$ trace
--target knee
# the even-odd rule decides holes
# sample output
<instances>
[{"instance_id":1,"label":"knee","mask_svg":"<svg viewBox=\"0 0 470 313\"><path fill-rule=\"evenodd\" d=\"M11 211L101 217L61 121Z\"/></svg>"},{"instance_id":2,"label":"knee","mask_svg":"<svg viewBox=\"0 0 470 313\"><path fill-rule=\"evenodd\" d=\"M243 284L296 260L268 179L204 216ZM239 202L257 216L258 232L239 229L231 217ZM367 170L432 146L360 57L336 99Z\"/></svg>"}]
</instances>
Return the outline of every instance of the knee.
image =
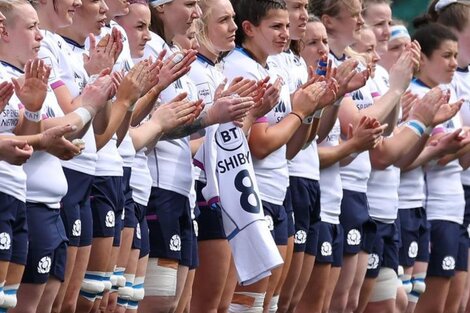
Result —
<instances>
[{"instance_id":1,"label":"knee","mask_svg":"<svg viewBox=\"0 0 470 313\"><path fill-rule=\"evenodd\" d=\"M408 303L408 299L407 294L403 289L404 288L399 288L397 293L396 306L396 312L400 313L404 313L406 311Z\"/></svg>"}]
</instances>

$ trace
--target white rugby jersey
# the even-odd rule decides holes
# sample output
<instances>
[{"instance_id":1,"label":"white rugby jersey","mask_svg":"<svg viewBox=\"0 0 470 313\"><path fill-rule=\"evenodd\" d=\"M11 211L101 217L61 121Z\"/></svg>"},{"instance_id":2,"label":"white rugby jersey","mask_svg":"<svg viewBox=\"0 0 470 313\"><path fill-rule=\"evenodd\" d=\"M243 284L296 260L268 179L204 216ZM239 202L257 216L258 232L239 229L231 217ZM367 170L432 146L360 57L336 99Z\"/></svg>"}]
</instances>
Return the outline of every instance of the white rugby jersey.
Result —
<instances>
[{"instance_id":1,"label":"white rugby jersey","mask_svg":"<svg viewBox=\"0 0 470 313\"><path fill-rule=\"evenodd\" d=\"M321 209L320 216L322 221L333 224L339 224L339 216L341 212L341 203L343 195L339 161L329 167L320 169L320 196ZM337 119L333 127L327 137L318 145L320 150L323 147L331 147L339 145L339 141L341 133L339 118Z\"/></svg>"},{"instance_id":2,"label":"white rugby jersey","mask_svg":"<svg viewBox=\"0 0 470 313\"><path fill-rule=\"evenodd\" d=\"M34 151L32 157L22 166L27 176L26 185L26 202L42 203L51 208L60 209L60 202L67 192L67 182L59 159L56 157L44 151ZM58 117L64 116L58 103L52 88L48 87L47 95L43 104L42 111L42 115L43 119ZM15 78L22 76L24 72L16 67L5 62L2 62L5 67L8 76ZM11 102L15 103L15 107L22 107L22 105L17 97L12 97ZM47 177L47 183L44 182Z\"/></svg>"},{"instance_id":3,"label":"white rugby jersey","mask_svg":"<svg viewBox=\"0 0 470 313\"><path fill-rule=\"evenodd\" d=\"M455 160L442 167L435 162L429 162L424 168L426 185L426 197L425 206L428 220L445 220L454 222L459 224L463 223L464 212L465 208L465 199L461 179L462 168L459 163L459 160ZM454 131L462 126L462 120L459 113L450 120L436 127L434 132L439 131L450 133ZM451 90L451 97L449 103L453 103L457 101L455 91L451 85L444 85L440 88Z\"/></svg>"},{"instance_id":4,"label":"white rugby jersey","mask_svg":"<svg viewBox=\"0 0 470 313\"><path fill-rule=\"evenodd\" d=\"M95 172L94 176L123 176L123 161L118 151L117 144L117 137L114 133L112 137L97 153L98 157L96 163ZM83 54L88 52L84 45L81 45L70 39L63 37L69 46L70 50L72 51L72 55L76 57L77 61L77 65L83 67ZM80 63L78 63L78 58L82 58Z\"/></svg>"},{"instance_id":5,"label":"white rugby jersey","mask_svg":"<svg viewBox=\"0 0 470 313\"><path fill-rule=\"evenodd\" d=\"M217 87L222 83L225 78L220 69L219 65L214 63L209 59L201 54L198 54L195 62L191 65L191 69L188 74L190 78L196 86L198 99L203 100L206 109L214 103L214 97ZM206 182L205 172L201 170L200 166L195 166L194 169L195 179L202 182ZM218 127L218 125L213 125L212 127ZM227 85L231 84L229 81Z\"/></svg>"},{"instance_id":6,"label":"white rugby jersey","mask_svg":"<svg viewBox=\"0 0 470 313\"><path fill-rule=\"evenodd\" d=\"M119 24L112 20L111 20L109 25L102 27L100 35L95 37L97 44L101 38L107 34L111 34L113 28L117 29L122 33L122 38L123 48L113 68L113 72L115 71L127 73L134 65L131 55L129 44L129 40L125 31ZM136 152L133 145L132 140L128 131L118 148L119 154L121 155L124 167L132 167L134 157ZM88 36L85 42L85 46L86 50L89 50L89 40ZM115 139L113 137L112 141Z\"/></svg>"},{"instance_id":7,"label":"white rugby jersey","mask_svg":"<svg viewBox=\"0 0 470 313\"><path fill-rule=\"evenodd\" d=\"M469 67L465 68L458 68L454 76L451 84L456 93L457 99L463 99L464 102L461 108L460 113L462 120L464 126L470 127L470 78ZM461 173L461 180L463 185L470 185L470 168Z\"/></svg>"},{"instance_id":8,"label":"white rugby jersey","mask_svg":"<svg viewBox=\"0 0 470 313\"><path fill-rule=\"evenodd\" d=\"M401 172L400 179L400 183L398 192L399 198L399 209L406 209L423 207L425 198L424 187L424 174L421 166L406 172ZM410 84L409 89L411 92L419 97L423 97L430 88L424 85L417 80L413 80Z\"/></svg>"},{"instance_id":9,"label":"white rugby jersey","mask_svg":"<svg viewBox=\"0 0 470 313\"><path fill-rule=\"evenodd\" d=\"M359 192L367 192L367 182L369 178L371 170L371 166L369 156L369 151L364 151L357 156L348 166L340 167L341 178L343 186L343 189ZM368 107L373 104L373 96L376 96L376 88L369 78L366 85L348 95L353 99L358 109L361 110ZM330 51L328 59L332 61L333 67L337 67L343 63L347 58L344 54L339 58ZM359 65L357 70L363 70L363 66Z\"/></svg>"},{"instance_id":10,"label":"white rugby jersey","mask_svg":"<svg viewBox=\"0 0 470 313\"><path fill-rule=\"evenodd\" d=\"M367 184L370 176L371 166L369 155L369 151L364 151L357 156L351 163L341 168L341 176L344 189L359 192L367 192ZM366 84L366 85L350 94L358 109L359 110L365 109L374 104L374 97L380 96L376 89L375 85L371 79L369 79Z\"/></svg>"},{"instance_id":11,"label":"white rugby jersey","mask_svg":"<svg viewBox=\"0 0 470 313\"><path fill-rule=\"evenodd\" d=\"M367 189L367 196L369 204L369 215L374 219L386 223L392 223L397 219L398 205L398 190L400 179L400 170L392 165L383 170L372 169L368 182ZM373 80L380 95L385 94L389 89L389 76L387 71L378 64Z\"/></svg>"},{"instance_id":12,"label":"white rugby jersey","mask_svg":"<svg viewBox=\"0 0 470 313\"><path fill-rule=\"evenodd\" d=\"M26 201L26 175L21 166L12 165L5 161L0 161L0 192L4 193L24 202ZM19 115L19 109L18 105L19 101L14 101L15 96L13 96L6 105L2 112L0 112L0 135L14 135L13 133L14 129L18 123ZM10 80L10 76L7 73L2 63L0 66L0 81Z\"/></svg>"},{"instance_id":13,"label":"white rugby jersey","mask_svg":"<svg viewBox=\"0 0 470 313\"><path fill-rule=\"evenodd\" d=\"M289 182L288 177L288 171L286 155L286 144L277 149L262 160L257 159L253 156L253 164L262 200L278 205L282 205L284 200ZM223 61L223 74L230 80L238 76L242 76L246 78L260 80L269 75L272 83L279 77L282 77L282 69L272 62L266 69L262 66L251 57L248 51L238 46L226 56ZM290 95L289 88L284 80L281 90L280 102L263 118L257 122L267 122L270 126L279 122L291 111Z\"/></svg>"},{"instance_id":14,"label":"white rugby jersey","mask_svg":"<svg viewBox=\"0 0 470 313\"><path fill-rule=\"evenodd\" d=\"M42 37L41 46L39 53L39 58L43 59L52 68L49 81L51 88L54 89L65 84L70 93L73 98L77 97L85 86L88 79L88 75L83 67L83 57L73 54L69 46L62 37L49 31L41 30ZM96 143L92 124L82 138L85 142L85 148L80 155L68 161L62 161L62 166L66 168L94 176L97 157L96 150Z\"/></svg>"},{"instance_id":15,"label":"white rugby jersey","mask_svg":"<svg viewBox=\"0 0 470 313\"><path fill-rule=\"evenodd\" d=\"M183 138L172 140L160 140L152 151L148 155L148 164L153 180L152 186L176 192L188 197L190 192L193 179L192 170L192 158L189 143L189 135ZM161 92L159 98L163 104L170 102L174 97L183 92L187 92L189 100L197 100L197 92L194 85L187 75L172 83L168 88ZM155 59L163 49L167 50L166 58L170 57L173 53L180 51L176 46L169 46L161 37L151 31L151 40L147 42L144 54L144 58L151 56Z\"/></svg>"},{"instance_id":16,"label":"white rugby jersey","mask_svg":"<svg viewBox=\"0 0 470 313\"><path fill-rule=\"evenodd\" d=\"M307 66L303 58L294 54L291 50L279 54L268 58L268 64L276 64L283 72L283 77L287 78L290 94L292 94L308 80L308 71ZM315 180L320 180L319 165L319 160L316 140L314 140L304 149L300 150L296 156L291 160L288 161L289 176L300 177Z\"/></svg>"},{"instance_id":17,"label":"white rugby jersey","mask_svg":"<svg viewBox=\"0 0 470 313\"><path fill-rule=\"evenodd\" d=\"M148 166L147 161L148 161L146 153L148 148L144 148L137 152L133 161L130 181L130 185L132 189L132 197L135 202L143 205L147 206L151 192L152 180Z\"/></svg>"}]
</instances>

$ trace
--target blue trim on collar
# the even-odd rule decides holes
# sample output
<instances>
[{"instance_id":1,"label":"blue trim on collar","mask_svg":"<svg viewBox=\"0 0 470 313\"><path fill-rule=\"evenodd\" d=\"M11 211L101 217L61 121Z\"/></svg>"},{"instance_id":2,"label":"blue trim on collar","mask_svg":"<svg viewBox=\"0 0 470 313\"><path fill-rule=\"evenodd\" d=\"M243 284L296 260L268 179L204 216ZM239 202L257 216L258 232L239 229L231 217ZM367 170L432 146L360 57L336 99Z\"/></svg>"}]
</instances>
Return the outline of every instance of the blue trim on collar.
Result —
<instances>
[{"instance_id":1,"label":"blue trim on collar","mask_svg":"<svg viewBox=\"0 0 470 313\"><path fill-rule=\"evenodd\" d=\"M69 38L62 36L61 36L67 43L79 48L84 49L85 47L85 45L81 45L75 41Z\"/></svg>"},{"instance_id":2,"label":"blue trim on collar","mask_svg":"<svg viewBox=\"0 0 470 313\"><path fill-rule=\"evenodd\" d=\"M215 63L211 60L205 56L199 53L198 52L196 56L197 58L197 59L204 63L206 63L212 66L215 66Z\"/></svg>"},{"instance_id":3,"label":"blue trim on collar","mask_svg":"<svg viewBox=\"0 0 470 313\"><path fill-rule=\"evenodd\" d=\"M21 73L22 74L24 74L24 71L13 65L5 61L0 61L1 64L7 67L13 68L15 70Z\"/></svg>"}]
</instances>

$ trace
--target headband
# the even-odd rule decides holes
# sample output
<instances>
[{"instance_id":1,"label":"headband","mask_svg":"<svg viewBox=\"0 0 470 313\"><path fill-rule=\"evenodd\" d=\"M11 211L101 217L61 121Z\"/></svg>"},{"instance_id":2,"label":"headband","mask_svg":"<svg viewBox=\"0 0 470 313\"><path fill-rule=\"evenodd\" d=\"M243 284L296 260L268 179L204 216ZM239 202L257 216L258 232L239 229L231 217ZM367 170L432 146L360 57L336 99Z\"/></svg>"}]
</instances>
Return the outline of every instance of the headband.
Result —
<instances>
[{"instance_id":1,"label":"headband","mask_svg":"<svg viewBox=\"0 0 470 313\"><path fill-rule=\"evenodd\" d=\"M406 27L402 25L395 25L390 28L390 36L389 41L390 41L401 38L407 38L411 39L408 31Z\"/></svg>"},{"instance_id":2,"label":"headband","mask_svg":"<svg viewBox=\"0 0 470 313\"><path fill-rule=\"evenodd\" d=\"M154 7L168 3L174 0L150 0L149 3L152 7Z\"/></svg>"},{"instance_id":3,"label":"headband","mask_svg":"<svg viewBox=\"0 0 470 313\"><path fill-rule=\"evenodd\" d=\"M438 12L442 11L444 9L448 6L454 3L456 3L459 1L457 0L440 0L436 3L435 7L435 11Z\"/></svg>"}]
</instances>

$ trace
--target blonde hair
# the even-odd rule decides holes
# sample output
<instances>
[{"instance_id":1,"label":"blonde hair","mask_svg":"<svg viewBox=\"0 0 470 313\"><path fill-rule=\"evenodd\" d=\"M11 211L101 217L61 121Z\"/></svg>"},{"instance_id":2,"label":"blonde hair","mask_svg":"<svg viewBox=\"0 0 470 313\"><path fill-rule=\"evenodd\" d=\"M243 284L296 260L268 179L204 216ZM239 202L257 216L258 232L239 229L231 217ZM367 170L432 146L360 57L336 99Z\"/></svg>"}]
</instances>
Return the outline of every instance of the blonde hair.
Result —
<instances>
[{"instance_id":1,"label":"blonde hair","mask_svg":"<svg viewBox=\"0 0 470 313\"><path fill-rule=\"evenodd\" d=\"M207 20L211 17L212 12L212 8L216 0L200 0L199 3L200 9L201 7L202 14L201 18L200 18L195 21L196 25L196 37L200 45L205 47L210 52L215 55L219 55L219 52L217 51L209 37L209 32Z\"/></svg>"},{"instance_id":2,"label":"blonde hair","mask_svg":"<svg viewBox=\"0 0 470 313\"><path fill-rule=\"evenodd\" d=\"M6 20L5 19L4 25L13 25L15 21L15 20L11 18L12 14L12 13L18 6L25 5L30 5L34 2L35 4L35 1L20 0L0 0L0 12L5 16Z\"/></svg>"}]
</instances>

